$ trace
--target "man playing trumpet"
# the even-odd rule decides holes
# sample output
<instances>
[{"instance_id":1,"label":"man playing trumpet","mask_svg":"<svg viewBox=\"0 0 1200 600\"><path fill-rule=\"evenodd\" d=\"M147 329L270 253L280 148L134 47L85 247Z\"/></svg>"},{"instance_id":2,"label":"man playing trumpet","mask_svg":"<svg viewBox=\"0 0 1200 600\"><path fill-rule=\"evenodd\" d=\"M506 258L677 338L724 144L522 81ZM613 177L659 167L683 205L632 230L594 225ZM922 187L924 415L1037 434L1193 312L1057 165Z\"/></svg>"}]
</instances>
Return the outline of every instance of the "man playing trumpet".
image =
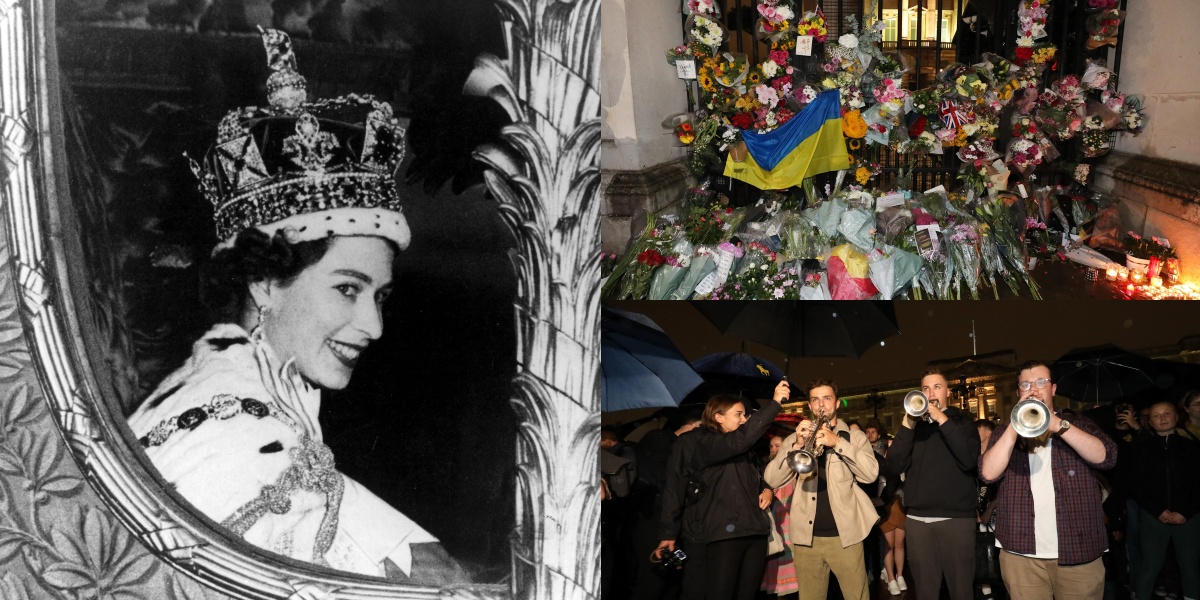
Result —
<instances>
[{"instance_id":1,"label":"man playing trumpet","mask_svg":"<svg viewBox=\"0 0 1200 600\"><path fill-rule=\"evenodd\" d=\"M864 432L851 430L837 418L837 387L834 381L817 379L807 386L809 407L815 420L827 417L827 423L817 431L814 421L805 420L799 424L795 433L784 440L782 449L766 468L763 479L775 489L799 478L792 500L790 516L790 531L799 589L799 600L825 600L830 570L837 578L845 600L867 600L868 590L862 543L879 517L873 504L857 483L873 483L878 475L879 465ZM801 450L809 452L816 463L812 469L801 475L789 464L789 455ZM805 460L797 461L794 456L791 464L812 464Z\"/></svg>"},{"instance_id":2,"label":"man playing trumpet","mask_svg":"<svg viewBox=\"0 0 1200 600\"><path fill-rule=\"evenodd\" d=\"M1000 480L996 529L997 544L1003 548L1000 558L1003 580L1012 600L1059 598L1102 598L1104 583L1104 568L1101 557L1107 547L1100 486L1089 469L1111 469L1116 461L1116 444L1090 420L1072 413L1069 421L1052 412L1055 387L1047 364L1033 360L1021 366L1018 378L1019 397L1024 400L1014 409L1011 423L1000 426L991 436L988 447L979 460L980 479L988 483ZM1018 428L1031 437L1018 437Z\"/></svg>"},{"instance_id":3,"label":"man playing trumpet","mask_svg":"<svg viewBox=\"0 0 1200 600\"><path fill-rule=\"evenodd\" d=\"M916 416L906 415L887 456L888 472L905 474L906 534L908 538L908 553L918 600L937 600L944 575L950 598L954 600L969 600L973 597L977 492L976 474L980 448L979 435L972 418L958 409L948 406L949 386L941 370L929 369L922 374L921 391L924 398Z\"/></svg>"}]
</instances>

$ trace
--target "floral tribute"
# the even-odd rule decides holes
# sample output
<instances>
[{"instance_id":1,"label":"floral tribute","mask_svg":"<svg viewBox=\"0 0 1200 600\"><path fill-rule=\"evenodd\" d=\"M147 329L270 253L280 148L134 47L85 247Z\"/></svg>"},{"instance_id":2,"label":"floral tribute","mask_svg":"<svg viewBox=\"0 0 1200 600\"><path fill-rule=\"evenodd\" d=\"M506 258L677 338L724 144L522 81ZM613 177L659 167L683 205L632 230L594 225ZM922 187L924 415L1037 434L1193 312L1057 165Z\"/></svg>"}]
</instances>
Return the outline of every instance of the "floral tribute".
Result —
<instances>
[{"instance_id":1,"label":"floral tribute","mask_svg":"<svg viewBox=\"0 0 1200 600\"><path fill-rule=\"evenodd\" d=\"M1098 50L1082 74L1059 72L1059 52L1047 32L1055 0L1019 0L1013 50L1007 57L988 53L976 64L948 64L924 89L907 89L914 76L902 56L882 51L883 22L850 16L834 38L820 9L804 13L796 0L758 0L757 31L766 48L757 62L730 51L714 0L688 0L687 40L666 52L668 62L687 59L696 61L695 112L690 128L672 132L688 147L694 183L676 220L647 229L615 265L607 258L605 294L610 297L749 299L863 298L866 290L878 297L974 298L987 289L1039 297L1030 259L1062 260L1063 224L1089 222L1104 206L1085 190L1091 169L1088 161L1111 150L1116 134L1142 132L1146 118L1140 99L1116 91L1117 77ZM728 165L746 160L745 137L774 130L796 116L823 91L838 90L842 111L841 130L853 163L821 189L810 180L790 190L763 190L759 208L730 206L713 181ZM962 162L955 189L914 190L906 173L922 155L954 152ZM1112 36L1123 15L1114 0L1078 0L1086 16L1070 26L1078 35ZM883 145L910 162L886 188L872 151ZM796 56L797 36L812 37L812 56ZM1047 167L1065 154L1074 162Z\"/></svg>"}]
</instances>

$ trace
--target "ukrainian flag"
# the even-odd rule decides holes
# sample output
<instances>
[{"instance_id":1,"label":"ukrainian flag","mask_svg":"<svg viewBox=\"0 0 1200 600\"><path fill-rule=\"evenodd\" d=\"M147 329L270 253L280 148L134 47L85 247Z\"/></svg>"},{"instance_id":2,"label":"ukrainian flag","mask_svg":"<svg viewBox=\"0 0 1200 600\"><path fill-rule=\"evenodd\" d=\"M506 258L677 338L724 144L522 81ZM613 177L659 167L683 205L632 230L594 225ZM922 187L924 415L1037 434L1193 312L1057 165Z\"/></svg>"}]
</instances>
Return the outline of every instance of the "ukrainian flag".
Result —
<instances>
[{"instance_id":1,"label":"ukrainian flag","mask_svg":"<svg viewBox=\"0 0 1200 600\"><path fill-rule=\"evenodd\" d=\"M742 135L750 155L742 162L734 161L732 157L727 158L724 175L744 181L761 189L783 189L801 184L804 179L816 174L850 168L851 160L843 138L840 108L840 91L835 89L822 93L785 124L770 132L763 134L747 131Z\"/></svg>"}]
</instances>

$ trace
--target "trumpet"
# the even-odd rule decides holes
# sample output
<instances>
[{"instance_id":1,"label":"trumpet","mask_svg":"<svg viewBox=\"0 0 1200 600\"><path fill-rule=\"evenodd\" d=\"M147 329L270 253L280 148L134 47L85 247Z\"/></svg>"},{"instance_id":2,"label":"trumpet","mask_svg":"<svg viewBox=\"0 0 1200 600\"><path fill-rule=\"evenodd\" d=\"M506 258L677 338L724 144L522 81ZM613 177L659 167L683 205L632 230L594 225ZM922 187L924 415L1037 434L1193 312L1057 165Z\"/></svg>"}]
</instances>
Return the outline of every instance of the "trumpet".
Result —
<instances>
[{"instance_id":1,"label":"trumpet","mask_svg":"<svg viewBox=\"0 0 1200 600\"><path fill-rule=\"evenodd\" d=\"M1039 400L1031 396L1022 400L1015 405L1010 415L1011 426L1019 436L1027 438L1036 438L1048 431L1050 421L1049 416L1049 409Z\"/></svg>"},{"instance_id":2,"label":"trumpet","mask_svg":"<svg viewBox=\"0 0 1200 600\"><path fill-rule=\"evenodd\" d=\"M929 400L927 396L919 390L912 390L904 397L902 405L906 413L914 419L920 419L928 421L930 418L928 411L929 405Z\"/></svg>"},{"instance_id":3,"label":"trumpet","mask_svg":"<svg viewBox=\"0 0 1200 600\"><path fill-rule=\"evenodd\" d=\"M803 449L789 452L786 458L787 465L798 475L805 475L814 471L817 465L817 454L815 448L817 433L820 429L826 426L830 420L828 416L820 415L813 430L812 434L807 441Z\"/></svg>"}]
</instances>

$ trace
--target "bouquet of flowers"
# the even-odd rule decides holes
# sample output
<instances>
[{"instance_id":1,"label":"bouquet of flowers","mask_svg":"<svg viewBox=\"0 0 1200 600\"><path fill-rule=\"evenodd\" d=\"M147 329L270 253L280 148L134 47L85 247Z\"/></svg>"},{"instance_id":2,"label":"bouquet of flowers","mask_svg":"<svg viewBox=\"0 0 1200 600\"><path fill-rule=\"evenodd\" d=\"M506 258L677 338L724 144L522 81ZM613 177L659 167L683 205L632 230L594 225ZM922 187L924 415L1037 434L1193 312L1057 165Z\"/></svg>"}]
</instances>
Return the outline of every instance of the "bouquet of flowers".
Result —
<instances>
[{"instance_id":1,"label":"bouquet of flowers","mask_svg":"<svg viewBox=\"0 0 1200 600\"><path fill-rule=\"evenodd\" d=\"M1127 231L1124 241L1124 248L1126 253L1136 258L1145 259L1156 257L1162 260L1176 257L1175 251L1169 244L1167 240L1152 236L1148 239L1131 231Z\"/></svg>"},{"instance_id":2,"label":"bouquet of flowers","mask_svg":"<svg viewBox=\"0 0 1200 600\"><path fill-rule=\"evenodd\" d=\"M749 70L747 58L744 54L725 53L717 58L716 66L713 73L714 79L717 83L727 88L732 88L741 84L747 77Z\"/></svg>"},{"instance_id":3,"label":"bouquet of flowers","mask_svg":"<svg viewBox=\"0 0 1200 600\"><path fill-rule=\"evenodd\" d=\"M601 265L600 271L602 279L610 276L618 263L620 256L615 253L606 253L601 250L600 257Z\"/></svg>"},{"instance_id":4,"label":"bouquet of flowers","mask_svg":"<svg viewBox=\"0 0 1200 600\"><path fill-rule=\"evenodd\" d=\"M718 21L695 12L691 17L692 25L689 31L690 40L701 44L707 48L710 56L714 55L724 41L725 29Z\"/></svg>"},{"instance_id":5,"label":"bouquet of flowers","mask_svg":"<svg viewBox=\"0 0 1200 600\"><path fill-rule=\"evenodd\" d=\"M941 96L940 90L936 88L926 88L916 92L913 96L913 110L918 113L927 117L937 116L940 110Z\"/></svg>"},{"instance_id":6,"label":"bouquet of flowers","mask_svg":"<svg viewBox=\"0 0 1200 600\"><path fill-rule=\"evenodd\" d=\"M615 266L604 286L601 294L607 297L619 282L620 286L614 299L645 299L649 291L651 278L656 269L667 262L667 257L675 254L672 249L679 232L677 227L673 226L658 228L651 219L642 234Z\"/></svg>"},{"instance_id":7,"label":"bouquet of flowers","mask_svg":"<svg viewBox=\"0 0 1200 600\"><path fill-rule=\"evenodd\" d=\"M688 0L687 4L689 12L694 14L711 15L716 15L717 11L714 0Z\"/></svg>"},{"instance_id":8,"label":"bouquet of flowers","mask_svg":"<svg viewBox=\"0 0 1200 600\"><path fill-rule=\"evenodd\" d=\"M1045 223L1038 219L1033 217L1026 218L1026 233L1027 251L1029 255L1037 256L1043 258L1050 256L1052 254L1047 227Z\"/></svg>"},{"instance_id":9,"label":"bouquet of flowers","mask_svg":"<svg viewBox=\"0 0 1200 600\"><path fill-rule=\"evenodd\" d=\"M954 266L954 287L956 299L959 295L959 285L960 281L965 284L972 299L978 300L978 290L981 262L978 247L979 236L974 226L967 223L960 223L950 229L948 238L948 255Z\"/></svg>"},{"instance_id":10,"label":"bouquet of flowers","mask_svg":"<svg viewBox=\"0 0 1200 600\"><path fill-rule=\"evenodd\" d=\"M715 206L696 206L689 210L683 225L683 232L689 242L695 245L713 245L725 239L728 226L727 220L730 215L734 213L734 209L717 205Z\"/></svg>"},{"instance_id":11,"label":"bouquet of flowers","mask_svg":"<svg viewBox=\"0 0 1200 600\"><path fill-rule=\"evenodd\" d=\"M1012 133L1013 136L1023 138L1032 141L1038 141L1043 137L1040 129L1032 117L1025 115L1023 116L1018 116L1014 119Z\"/></svg>"},{"instance_id":12,"label":"bouquet of flowers","mask_svg":"<svg viewBox=\"0 0 1200 600\"><path fill-rule=\"evenodd\" d=\"M795 15L790 2L786 0L763 0L756 6L761 18L758 23L759 31L763 39L769 40L775 44L785 40L791 30L790 21Z\"/></svg>"},{"instance_id":13,"label":"bouquet of flowers","mask_svg":"<svg viewBox=\"0 0 1200 600\"><path fill-rule=\"evenodd\" d=\"M819 10L812 12L806 12L801 20L797 25L797 35L812 36L816 42L825 42L827 38L827 32L826 25L823 13Z\"/></svg>"},{"instance_id":14,"label":"bouquet of flowers","mask_svg":"<svg viewBox=\"0 0 1200 600\"><path fill-rule=\"evenodd\" d=\"M1108 153L1112 149L1113 133L1102 129L1088 129L1082 135L1082 151L1084 156L1092 158L1102 156Z\"/></svg>"},{"instance_id":15,"label":"bouquet of flowers","mask_svg":"<svg viewBox=\"0 0 1200 600\"><path fill-rule=\"evenodd\" d=\"M909 92L902 87L902 82L900 79L884 78L873 90L873 95L878 102L889 102L902 103Z\"/></svg>"},{"instance_id":16,"label":"bouquet of flowers","mask_svg":"<svg viewBox=\"0 0 1200 600\"><path fill-rule=\"evenodd\" d=\"M1016 282L1018 278L1023 279L1029 288L1033 299L1041 299L1037 285L1027 271L1027 255L1025 246L1010 213L1009 207L1001 196L976 206L976 215L986 227L987 236L994 245L995 255L1003 259L999 261L987 257L988 247L982 253L984 267L993 275L1001 275L1015 294L1019 294Z\"/></svg>"},{"instance_id":17,"label":"bouquet of flowers","mask_svg":"<svg viewBox=\"0 0 1200 600\"><path fill-rule=\"evenodd\" d=\"M1024 174L1037 167L1043 161L1043 154L1042 147L1038 144L1027 139L1013 139L1008 148L1008 154L1005 162Z\"/></svg>"},{"instance_id":18,"label":"bouquet of flowers","mask_svg":"<svg viewBox=\"0 0 1200 600\"><path fill-rule=\"evenodd\" d=\"M1065 141L1071 139L1082 126L1083 118L1080 105L1064 103L1056 106L1049 104L1040 106L1035 115L1036 122L1040 124L1045 132L1054 138Z\"/></svg>"},{"instance_id":19,"label":"bouquet of flowers","mask_svg":"<svg viewBox=\"0 0 1200 600\"><path fill-rule=\"evenodd\" d=\"M690 60L694 58L693 50L686 44L682 44L666 51L667 62L673 66L677 63L678 60Z\"/></svg>"},{"instance_id":20,"label":"bouquet of flowers","mask_svg":"<svg viewBox=\"0 0 1200 600\"><path fill-rule=\"evenodd\" d=\"M828 255L830 247L829 241L816 226L802 216L795 214L789 214L781 220L779 235L781 239L780 253L785 261L819 258Z\"/></svg>"},{"instance_id":21,"label":"bouquet of flowers","mask_svg":"<svg viewBox=\"0 0 1200 600\"><path fill-rule=\"evenodd\" d=\"M978 101L983 99L984 95L988 90L988 84L982 80L977 72L971 71L958 76L954 81L954 91L961 97L973 101Z\"/></svg>"}]
</instances>

